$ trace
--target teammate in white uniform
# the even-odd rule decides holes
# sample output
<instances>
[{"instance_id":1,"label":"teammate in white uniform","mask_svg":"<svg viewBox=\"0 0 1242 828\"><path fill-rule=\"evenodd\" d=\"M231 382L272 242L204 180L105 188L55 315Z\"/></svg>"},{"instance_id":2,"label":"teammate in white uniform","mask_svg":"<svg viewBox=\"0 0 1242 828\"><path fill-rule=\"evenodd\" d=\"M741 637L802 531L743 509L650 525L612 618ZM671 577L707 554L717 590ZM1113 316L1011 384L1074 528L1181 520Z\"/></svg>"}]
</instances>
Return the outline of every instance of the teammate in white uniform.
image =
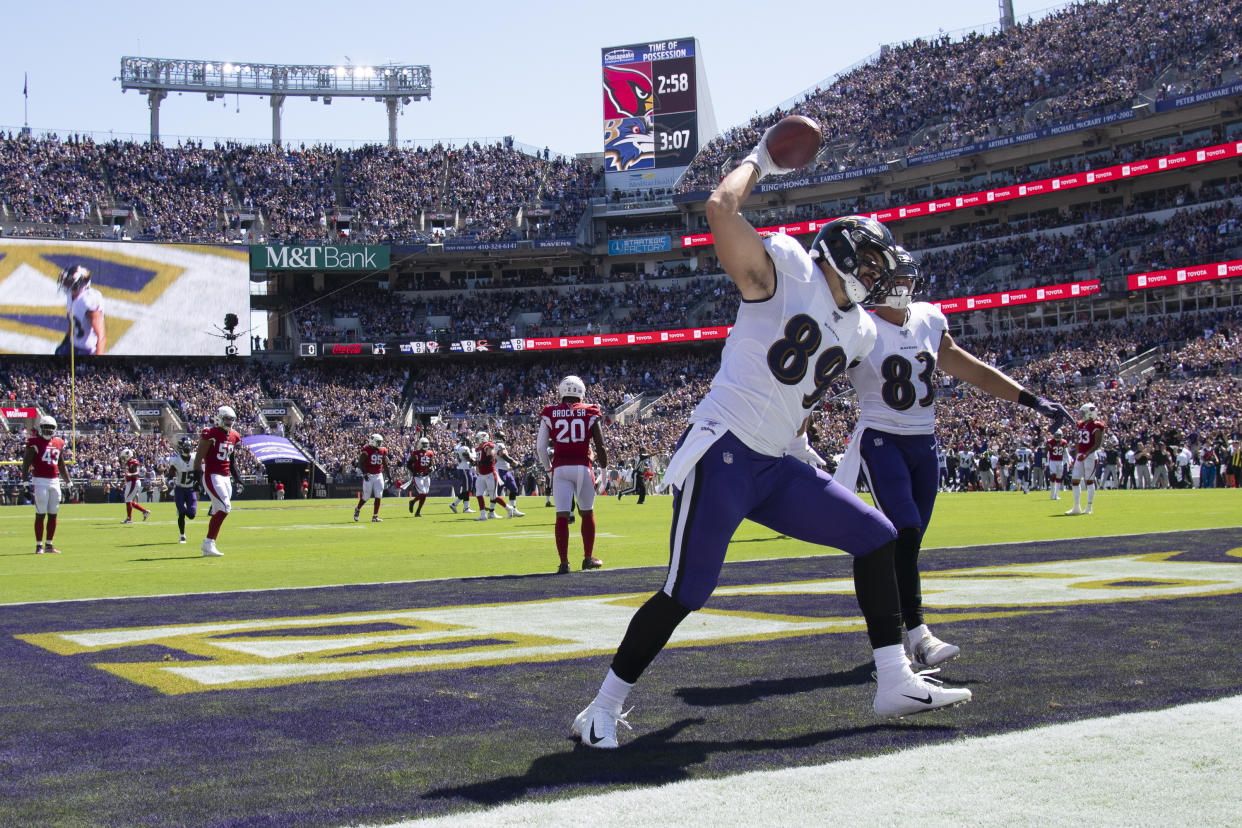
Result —
<instances>
[{"instance_id":1,"label":"teammate in white uniform","mask_svg":"<svg viewBox=\"0 0 1242 828\"><path fill-rule=\"evenodd\" d=\"M464 437L454 448L454 456L457 461L456 467L457 473L457 490L456 497L450 505L450 509L457 514L457 505L460 501L464 506L463 513L469 513L473 511L470 507L470 497L474 491L475 485L473 468L476 458L473 448L466 444L466 438Z\"/></svg>"},{"instance_id":2,"label":"teammate in white uniform","mask_svg":"<svg viewBox=\"0 0 1242 828\"><path fill-rule=\"evenodd\" d=\"M860 463L875 504L891 519L898 532L894 556L901 597L901 615L907 630L905 643L916 668L932 667L958 656L960 649L935 637L924 622L918 559L922 538L929 523L938 489L939 465L934 427L935 371L937 367L997 397L1022 403L1056 419L1071 417L1064 407L1033 395L992 366L984 364L954 342L942 311L927 302L910 302L922 283L917 261L901 247L895 247L897 265L891 283L876 298L877 345L868 355L848 370L850 378L858 393L860 416L847 453L836 473L839 480L853 488Z\"/></svg>"},{"instance_id":3,"label":"teammate in white uniform","mask_svg":"<svg viewBox=\"0 0 1242 828\"><path fill-rule=\"evenodd\" d=\"M902 644L899 596L893 559L896 533L890 521L824 472L801 460L818 459L807 443L805 427L813 410L848 365L869 353L875 338L875 324L860 305L870 294L859 276L887 280L895 266L892 235L875 220L851 216L827 224L817 235L810 255L793 239L779 235L762 238L738 212L761 176L775 170L764 137L746 161L728 174L706 204L718 260L740 291L742 301L709 393L695 410L663 477L674 489L670 563L664 585L635 613L595 699L575 718L571 731L590 747L617 748L616 723L625 720L621 709L632 686L690 612L703 607L715 587L733 531L747 518L793 538L842 549L853 555L856 593L875 654L878 688L873 708L882 715L904 715L969 700L970 690L945 688L913 672Z\"/></svg>"},{"instance_id":4,"label":"teammate in white uniform","mask_svg":"<svg viewBox=\"0 0 1242 828\"><path fill-rule=\"evenodd\" d=\"M72 321L72 327L54 353L67 356L71 348L76 355L91 355L104 353L107 345L105 319L102 294L90 284L92 275L88 269L80 265L74 265L64 269L58 279L59 286L67 294L66 303L67 312Z\"/></svg>"}]
</instances>

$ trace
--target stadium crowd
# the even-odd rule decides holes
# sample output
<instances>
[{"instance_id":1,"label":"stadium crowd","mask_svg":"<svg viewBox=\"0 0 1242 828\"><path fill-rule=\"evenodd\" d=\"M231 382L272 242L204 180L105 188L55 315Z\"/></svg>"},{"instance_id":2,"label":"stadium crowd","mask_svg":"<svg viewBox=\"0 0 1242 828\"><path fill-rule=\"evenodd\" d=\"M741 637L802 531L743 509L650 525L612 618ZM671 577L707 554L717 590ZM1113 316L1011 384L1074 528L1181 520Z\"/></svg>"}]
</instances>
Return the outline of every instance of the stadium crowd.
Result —
<instances>
[{"instance_id":1,"label":"stadium crowd","mask_svg":"<svg viewBox=\"0 0 1242 828\"><path fill-rule=\"evenodd\" d=\"M270 432L290 437L338 484L356 478L356 454L372 432L383 434L399 464L418 435L430 438L441 478L452 468L452 448L481 429L502 437L522 465L532 465L537 412L553 401L559 377L577 371L586 379L589 399L605 410L605 441L616 467L631 462L641 450L656 456L658 468L672 451L689 413L706 392L719 360L717 345L665 354L610 356L594 354L588 366L569 358L506 364L503 357L357 365L189 360L169 360L80 365L71 394L64 367L46 358L9 359L0 372L0 391L9 402L37 405L65 426L77 419L74 477L112 482L119 475L119 450L133 448L145 470L163 468L178 433L146 420L137 425L126 404L133 401L165 401L189 434L200 430L220 403L234 406L242 434ZM1016 332L1008 336L966 338L967 347L1030 387L1076 408L1088 400L1100 407L1120 457L1127 452L1168 457L1173 485L1180 479L1176 461L1183 446L1196 466L1220 459L1215 486L1238 477L1226 468L1242 446L1242 310L1093 325L1089 330ZM1015 447L1023 445L1041 452L1047 426L1028 410L967 389L941 375L936 435L951 468L972 470L945 485L987 488L1010 482ZM817 449L828 459L844 452L855 416L849 385L839 378L829 403L816 415ZM303 418L268 419L259 413L265 400L292 400ZM1126 375L1126 360L1156 348L1151 372ZM4 435L4 452L10 458L20 456L25 436L20 427ZM261 479L262 469L247 452L238 453L243 474ZM15 466L0 469L0 481L13 481ZM995 463L996 474L978 476L985 463Z\"/></svg>"},{"instance_id":2,"label":"stadium crowd","mask_svg":"<svg viewBox=\"0 0 1242 828\"><path fill-rule=\"evenodd\" d=\"M1212 88L1235 78L1242 61L1242 35L1234 24L1241 9L1237 3L1218 0L1180 0L1156 5L1142 0L1121 0L1111 3L1078 3L1066 6L1037 21L1026 21L988 36L974 31L955 41L948 35L885 47L877 57L837 77L792 106L761 115L713 140L698 156L677 189L684 192L712 189L719 180L725 163L743 157L767 128L789 112L806 115L820 122L827 151L821 153L816 171L834 171L887 163L892 158L945 149L1128 108L1141 92L1168 95L1172 78L1183 88Z\"/></svg>"}]
</instances>

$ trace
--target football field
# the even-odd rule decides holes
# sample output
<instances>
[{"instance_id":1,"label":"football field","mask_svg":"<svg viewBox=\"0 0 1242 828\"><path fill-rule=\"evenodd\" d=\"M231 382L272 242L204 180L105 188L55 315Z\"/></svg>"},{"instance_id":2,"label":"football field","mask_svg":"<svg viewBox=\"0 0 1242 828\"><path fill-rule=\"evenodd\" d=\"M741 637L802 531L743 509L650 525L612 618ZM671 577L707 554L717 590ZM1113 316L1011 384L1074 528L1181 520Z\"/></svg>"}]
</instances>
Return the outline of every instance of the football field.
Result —
<instances>
[{"instance_id":1,"label":"football field","mask_svg":"<svg viewBox=\"0 0 1242 828\"><path fill-rule=\"evenodd\" d=\"M1242 492L1101 492L1094 516L1064 517L1071 501L1014 493L942 494L921 562L929 624L964 652L941 676L975 691L971 704L903 721L878 720L872 713L869 649L854 600L849 559L744 523L709 607L689 617L631 696L636 708L617 752L588 750L567 738L571 718L590 700L632 613L663 580L671 499L599 499L596 552L606 567L583 573L577 526L571 528L571 575L556 576L552 512L539 497L520 500L526 518L479 522L432 500L416 520L401 499L385 500L378 523L352 520L352 501L239 502L220 534L221 559L199 556L205 517L190 523L189 544L179 545L172 504L155 504L149 522L122 526L123 506L65 506L55 539L62 555L33 555L32 508L0 511L0 825L356 825L429 817L512 823L756 822L819 824L830 818L869 824L1004 824L1015 776L1031 770L1032 797L1057 769L1094 788L1077 813L1113 815L1118 823L1147 822L1149 804L1126 783L1134 767L1159 763L1165 778L1205 781L1195 809L1159 821L1229 824L1242 804L1233 764L1218 761L1206 736L1241 718L1242 669L1233 636L1242 584ZM958 798L934 783L923 798L933 813L912 805L912 778L890 788L852 780L912 776L961 780ZM1060 804L1030 805L1028 822L1057 822L1073 791ZM585 816L579 797L606 797ZM1205 711L1208 725L1179 711ZM1001 776L976 778L985 766Z\"/></svg>"}]
</instances>

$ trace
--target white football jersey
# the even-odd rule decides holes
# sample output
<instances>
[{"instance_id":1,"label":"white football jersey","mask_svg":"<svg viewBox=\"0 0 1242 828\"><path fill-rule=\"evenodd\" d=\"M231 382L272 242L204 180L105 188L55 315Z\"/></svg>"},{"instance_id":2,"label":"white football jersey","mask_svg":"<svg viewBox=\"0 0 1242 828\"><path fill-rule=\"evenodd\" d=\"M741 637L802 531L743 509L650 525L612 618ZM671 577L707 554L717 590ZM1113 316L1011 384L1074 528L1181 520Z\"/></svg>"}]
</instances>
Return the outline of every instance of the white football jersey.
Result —
<instances>
[{"instance_id":1,"label":"white football jersey","mask_svg":"<svg viewBox=\"0 0 1242 828\"><path fill-rule=\"evenodd\" d=\"M193 462L193 455L188 459L183 458L178 454L174 454L170 459L170 464L176 472L175 486L182 488L194 488L195 480Z\"/></svg>"},{"instance_id":2,"label":"white football jersey","mask_svg":"<svg viewBox=\"0 0 1242 828\"><path fill-rule=\"evenodd\" d=\"M1016 468L1020 470L1030 469L1033 464L1033 452L1030 448L1024 447L1019 447L1015 452Z\"/></svg>"},{"instance_id":3,"label":"white football jersey","mask_svg":"<svg viewBox=\"0 0 1242 828\"><path fill-rule=\"evenodd\" d=\"M502 453L506 452L506 445L502 442L496 442L494 455L495 459L495 467L497 471L502 472L511 470L510 463L502 457Z\"/></svg>"},{"instance_id":4,"label":"white football jersey","mask_svg":"<svg viewBox=\"0 0 1242 828\"><path fill-rule=\"evenodd\" d=\"M103 310L103 297L99 290L92 287L88 287L75 298L66 298L67 309L71 316L73 325L72 338L73 345L77 350L95 352L98 344L98 338L87 316L90 312Z\"/></svg>"},{"instance_id":5,"label":"white football jersey","mask_svg":"<svg viewBox=\"0 0 1242 828\"><path fill-rule=\"evenodd\" d=\"M721 363L707 394L690 417L690 422L723 424L750 448L770 456L781 456L810 412L818 406L833 380L844 372L849 363L869 353L876 339L876 326L870 314L857 305L842 311L834 302L823 273L797 241L785 235L772 235L763 240L776 269L775 295L763 301L741 301L736 321L723 348Z\"/></svg>"},{"instance_id":6,"label":"white football jersey","mask_svg":"<svg viewBox=\"0 0 1242 828\"><path fill-rule=\"evenodd\" d=\"M457 469L472 469L474 465L475 455L474 451L463 443L459 443L454 450L455 456L458 458Z\"/></svg>"},{"instance_id":7,"label":"white football jersey","mask_svg":"<svg viewBox=\"0 0 1242 828\"><path fill-rule=\"evenodd\" d=\"M876 316L877 342L869 355L849 370L849 376L858 394L861 426L896 434L930 434L934 432L934 407L935 391L933 383L938 351L947 327L947 320L941 311L930 303L916 302L909 305L906 323L898 327Z\"/></svg>"}]
</instances>

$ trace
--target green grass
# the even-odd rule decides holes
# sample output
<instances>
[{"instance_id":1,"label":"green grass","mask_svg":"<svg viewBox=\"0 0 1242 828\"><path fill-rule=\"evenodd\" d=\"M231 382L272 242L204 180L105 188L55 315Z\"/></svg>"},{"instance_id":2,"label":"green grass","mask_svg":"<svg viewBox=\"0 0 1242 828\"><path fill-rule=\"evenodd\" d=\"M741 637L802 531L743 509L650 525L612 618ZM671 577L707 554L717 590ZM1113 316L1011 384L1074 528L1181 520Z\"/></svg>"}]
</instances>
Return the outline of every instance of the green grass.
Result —
<instances>
[{"instance_id":1,"label":"green grass","mask_svg":"<svg viewBox=\"0 0 1242 828\"><path fill-rule=\"evenodd\" d=\"M206 529L205 515L190 523L188 544L178 545L174 506L169 502L155 504L150 522L120 525L125 510L119 505L73 505L62 507L56 539L61 556L33 555L33 510L29 507L0 508L0 603L335 585L550 572L557 562L553 540L553 509L543 507L542 497L521 499L526 518L480 522L449 512L447 498L429 500L419 520L408 514L404 499L385 500L379 525L369 522L369 505L360 524L352 521L352 501L240 501L225 523L218 543L224 558L202 559L198 547ZM1242 521L1242 490L1102 492L1097 498L1095 515L1071 518L1062 514L1073 503L1067 494L1055 503L1044 493L952 493L940 495L924 548L1238 526ZM649 497L644 505L604 497L597 500L597 555L611 568L666 564L671 497ZM740 527L729 552L730 561L824 554L825 549L790 540L749 522ZM582 554L576 525L571 528L571 561Z\"/></svg>"}]
</instances>

